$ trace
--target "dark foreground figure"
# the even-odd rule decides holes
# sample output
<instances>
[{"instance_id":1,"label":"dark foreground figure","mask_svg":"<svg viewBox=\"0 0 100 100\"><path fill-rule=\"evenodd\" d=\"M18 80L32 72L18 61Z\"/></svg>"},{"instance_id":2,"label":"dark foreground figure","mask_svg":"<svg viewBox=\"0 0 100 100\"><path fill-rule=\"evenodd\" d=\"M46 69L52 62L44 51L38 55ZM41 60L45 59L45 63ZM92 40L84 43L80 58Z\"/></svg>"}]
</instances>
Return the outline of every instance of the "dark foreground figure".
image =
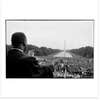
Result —
<instances>
[{"instance_id":1,"label":"dark foreground figure","mask_svg":"<svg viewBox=\"0 0 100 100\"><path fill-rule=\"evenodd\" d=\"M53 76L53 74L50 68L48 67L42 67L39 65L37 60L33 57L31 57L25 54L24 51L25 51L27 42L26 37L24 34L25 33L18 32L16 34L15 32L12 36L12 44L13 48L12 49L8 51L6 59L6 78L52 78Z\"/></svg>"}]
</instances>

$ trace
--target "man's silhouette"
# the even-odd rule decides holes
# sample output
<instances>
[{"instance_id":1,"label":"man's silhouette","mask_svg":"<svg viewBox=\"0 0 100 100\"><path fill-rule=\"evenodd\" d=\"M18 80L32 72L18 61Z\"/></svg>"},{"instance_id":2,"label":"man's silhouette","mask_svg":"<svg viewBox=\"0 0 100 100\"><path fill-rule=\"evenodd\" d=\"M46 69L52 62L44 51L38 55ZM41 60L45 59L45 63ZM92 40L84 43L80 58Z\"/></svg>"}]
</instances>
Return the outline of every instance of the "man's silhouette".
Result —
<instances>
[{"instance_id":1,"label":"man's silhouette","mask_svg":"<svg viewBox=\"0 0 100 100\"><path fill-rule=\"evenodd\" d=\"M6 59L6 77L9 78L52 78L53 76L53 74L51 70L47 67L41 67L38 65L38 61L33 57L29 56L24 53L26 49L27 41L25 34L21 32L17 32L13 34L11 39L12 45L12 49L8 51Z\"/></svg>"}]
</instances>

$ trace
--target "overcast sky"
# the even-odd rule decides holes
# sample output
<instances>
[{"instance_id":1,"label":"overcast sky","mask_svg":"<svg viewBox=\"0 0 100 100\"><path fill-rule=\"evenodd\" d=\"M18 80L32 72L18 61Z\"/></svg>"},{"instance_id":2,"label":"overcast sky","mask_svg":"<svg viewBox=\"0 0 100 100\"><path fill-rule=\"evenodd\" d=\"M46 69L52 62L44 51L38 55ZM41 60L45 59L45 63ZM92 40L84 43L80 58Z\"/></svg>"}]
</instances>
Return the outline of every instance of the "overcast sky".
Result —
<instances>
[{"instance_id":1,"label":"overcast sky","mask_svg":"<svg viewBox=\"0 0 100 100\"><path fill-rule=\"evenodd\" d=\"M40 47L43 46L50 47L48 48L63 49L64 47L64 39L66 43L66 49L70 49L77 48L85 46L93 46L93 21L7 21L7 44L11 44L11 35L15 32L24 32L26 35L27 36L28 44L32 44Z\"/></svg>"}]
</instances>

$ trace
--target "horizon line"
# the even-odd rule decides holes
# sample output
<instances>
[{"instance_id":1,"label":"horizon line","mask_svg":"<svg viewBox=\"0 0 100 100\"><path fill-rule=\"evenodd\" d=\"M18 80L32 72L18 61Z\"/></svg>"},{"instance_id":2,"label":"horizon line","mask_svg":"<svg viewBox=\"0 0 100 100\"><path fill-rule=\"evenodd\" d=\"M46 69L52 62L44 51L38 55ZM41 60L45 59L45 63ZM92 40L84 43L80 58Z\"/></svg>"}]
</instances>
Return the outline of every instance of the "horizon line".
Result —
<instances>
[{"instance_id":1,"label":"horizon line","mask_svg":"<svg viewBox=\"0 0 100 100\"><path fill-rule=\"evenodd\" d=\"M39 48L44 47L52 49L58 49L62 51L64 51L64 49L59 49L61 48L55 48L44 46L39 46L31 44L26 44L29 45L35 46ZM94 48L94 46L86 45L87 46L83 46L74 48L65 49L66 50L78 49L84 47L90 47ZM10 45L11 47L11 44L7 44L6 42L6 45Z\"/></svg>"}]
</instances>

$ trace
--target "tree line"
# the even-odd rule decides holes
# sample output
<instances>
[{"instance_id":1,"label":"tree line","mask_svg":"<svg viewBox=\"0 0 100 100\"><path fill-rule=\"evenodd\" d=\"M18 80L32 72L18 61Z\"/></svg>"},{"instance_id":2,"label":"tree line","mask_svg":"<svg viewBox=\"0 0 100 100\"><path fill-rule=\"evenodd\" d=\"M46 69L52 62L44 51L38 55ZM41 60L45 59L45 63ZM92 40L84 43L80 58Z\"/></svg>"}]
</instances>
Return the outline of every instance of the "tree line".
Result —
<instances>
[{"instance_id":1,"label":"tree line","mask_svg":"<svg viewBox=\"0 0 100 100\"><path fill-rule=\"evenodd\" d=\"M30 45L27 45L26 49L26 53L28 53L28 51L33 50L36 57L37 56L47 56L51 54L60 52L62 50L56 49L55 49L44 47L40 47L29 44ZM6 45L6 52L7 52L13 47L11 45Z\"/></svg>"},{"instance_id":2,"label":"tree line","mask_svg":"<svg viewBox=\"0 0 100 100\"><path fill-rule=\"evenodd\" d=\"M26 51L27 54L29 50L33 50L36 57L37 56L47 56L51 54L60 52L62 50L56 49L55 49L44 47L40 47L33 45L29 44L28 46L27 44ZM89 46L85 46L87 47L82 47L78 49L73 49L69 51L80 56L88 58L93 58L94 54L94 48ZM13 47L11 45L6 45L6 52L7 52Z\"/></svg>"},{"instance_id":3,"label":"tree line","mask_svg":"<svg viewBox=\"0 0 100 100\"><path fill-rule=\"evenodd\" d=\"M78 49L74 49L70 50L71 52L83 57L89 58L93 58L94 56L94 48L90 46L85 46L87 47L82 47Z\"/></svg>"}]
</instances>

